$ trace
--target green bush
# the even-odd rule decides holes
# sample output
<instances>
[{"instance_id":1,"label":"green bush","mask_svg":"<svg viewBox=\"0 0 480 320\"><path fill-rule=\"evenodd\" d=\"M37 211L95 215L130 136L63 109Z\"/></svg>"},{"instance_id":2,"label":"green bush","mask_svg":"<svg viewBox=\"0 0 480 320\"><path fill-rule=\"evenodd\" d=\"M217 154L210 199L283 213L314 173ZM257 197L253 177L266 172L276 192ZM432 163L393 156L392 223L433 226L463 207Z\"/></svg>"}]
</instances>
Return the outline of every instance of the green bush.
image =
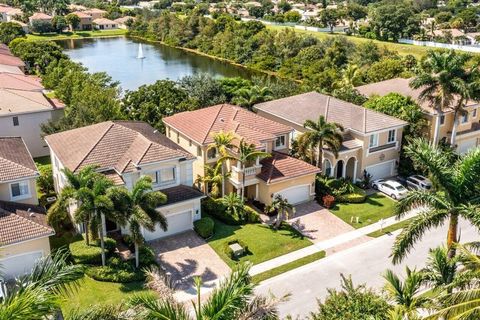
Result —
<instances>
[{"instance_id":1,"label":"green bush","mask_svg":"<svg viewBox=\"0 0 480 320\"><path fill-rule=\"evenodd\" d=\"M237 239L235 239L228 241L224 246L224 251L229 258L233 260L237 260L237 256L236 258L235 256L232 249L228 246L234 243L238 243L244 250L244 255L249 253L249 250L247 245L242 241Z\"/></svg>"},{"instance_id":2,"label":"green bush","mask_svg":"<svg viewBox=\"0 0 480 320\"><path fill-rule=\"evenodd\" d=\"M197 233L203 238L207 238L213 235L214 227L214 222L212 218L208 217L204 217L194 222L194 228Z\"/></svg>"},{"instance_id":3,"label":"green bush","mask_svg":"<svg viewBox=\"0 0 480 320\"><path fill-rule=\"evenodd\" d=\"M247 205L245 205L245 218L247 223L257 223L261 222L260 216L258 212L251 207Z\"/></svg>"},{"instance_id":4,"label":"green bush","mask_svg":"<svg viewBox=\"0 0 480 320\"><path fill-rule=\"evenodd\" d=\"M74 262L78 264L101 264L101 254L100 239L92 242L88 247L84 239L70 243L69 248ZM108 256L114 249L116 244L115 240L109 238L105 238L105 251Z\"/></svg>"},{"instance_id":5,"label":"green bush","mask_svg":"<svg viewBox=\"0 0 480 320\"><path fill-rule=\"evenodd\" d=\"M213 199L208 197L202 200L202 213L207 215L212 216L227 224L232 225L239 225L244 223L239 217L231 215L228 213L224 205L222 204L220 199Z\"/></svg>"},{"instance_id":6,"label":"green bush","mask_svg":"<svg viewBox=\"0 0 480 320\"><path fill-rule=\"evenodd\" d=\"M363 203L366 199L366 192L362 189L357 186L354 186L354 192L345 194L342 195L337 198L338 202L351 203Z\"/></svg>"},{"instance_id":7,"label":"green bush","mask_svg":"<svg viewBox=\"0 0 480 320\"><path fill-rule=\"evenodd\" d=\"M139 255L140 265L142 266L146 266L157 265L156 255L152 248L146 245L144 245L140 247L139 251Z\"/></svg>"},{"instance_id":8,"label":"green bush","mask_svg":"<svg viewBox=\"0 0 480 320\"><path fill-rule=\"evenodd\" d=\"M123 261L117 257L113 257L108 259L106 267L100 266L90 266L85 269L85 273L94 280L108 282L114 282L125 283L145 280L145 275L141 269L142 268L136 269L133 261Z\"/></svg>"}]
</instances>

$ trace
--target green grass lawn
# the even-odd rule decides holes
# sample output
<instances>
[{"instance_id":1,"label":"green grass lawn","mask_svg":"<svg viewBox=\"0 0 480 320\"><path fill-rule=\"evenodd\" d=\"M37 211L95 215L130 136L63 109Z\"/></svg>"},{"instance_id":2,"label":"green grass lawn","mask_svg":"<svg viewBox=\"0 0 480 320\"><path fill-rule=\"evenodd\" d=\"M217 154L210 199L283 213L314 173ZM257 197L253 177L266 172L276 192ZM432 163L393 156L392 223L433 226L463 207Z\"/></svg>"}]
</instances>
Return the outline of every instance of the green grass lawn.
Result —
<instances>
[{"instance_id":1,"label":"green grass lawn","mask_svg":"<svg viewBox=\"0 0 480 320\"><path fill-rule=\"evenodd\" d=\"M255 284L265 280L286 272L321 259L325 257L326 255L325 251L320 251L322 252L315 253L299 259L283 265L264 272L258 274L252 277L252 280Z\"/></svg>"},{"instance_id":2,"label":"green grass lawn","mask_svg":"<svg viewBox=\"0 0 480 320\"><path fill-rule=\"evenodd\" d=\"M34 158L34 162L38 165L42 165L51 164L51 160L49 155L48 155L46 156L45 156Z\"/></svg>"},{"instance_id":3,"label":"green grass lawn","mask_svg":"<svg viewBox=\"0 0 480 320\"><path fill-rule=\"evenodd\" d=\"M289 225L285 225L279 230L275 230L266 225L258 224L248 224L241 226L235 226L227 225L215 219L215 233L213 237L208 240L209 244L224 261L232 268L238 262L231 259L225 252L225 247L230 240L240 240L248 246L249 253L239 259L239 262L249 261L254 264L260 263L290 252L312 245L312 243Z\"/></svg>"},{"instance_id":4,"label":"green grass lawn","mask_svg":"<svg viewBox=\"0 0 480 320\"><path fill-rule=\"evenodd\" d=\"M412 220L414 218L411 218L394 224L387 227L383 228L383 230L378 230L369 234L367 234L367 236L376 238L390 233L399 229L401 229L408 225Z\"/></svg>"},{"instance_id":5,"label":"green grass lawn","mask_svg":"<svg viewBox=\"0 0 480 320\"><path fill-rule=\"evenodd\" d=\"M348 35L348 39L352 42L357 44L372 41L376 44L381 47L386 47L387 49L397 51L401 55L406 55L410 54L415 56L418 58L424 56L428 50L435 49L435 48L419 46L389 42L374 40L359 37L349 36ZM298 29L294 29L296 32L309 34L314 36L320 39L325 39L329 37L343 35L341 36L346 36L343 34L332 34L324 32L318 32L302 30ZM285 28L292 28L294 27L282 26L268 25L267 28L274 30L279 30Z\"/></svg>"},{"instance_id":6,"label":"green grass lawn","mask_svg":"<svg viewBox=\"0 0 480 320\"><path fill-rule=\"evenodd\" d=\"M382 219L388 218L394 216L394 207L396 202L381 193L375 193L367 197L365 203L343 203L337 204L332 208L328 209L333 213L347 223L351 225L355 228L360 228L376 222ZM359 223L356 223L356 217L359 217ZM354 221L350 222L352 217L354 217Z\"/></svg>"},{"instance_id":7,"label":"green grass lawn","mask_svg":"<svg viewBox=\"0 0 480 320\"><path fill-rule=\"evenodd\" d=\"M127 30L123 29L117 29L113 30L103 30L85 31L71 32L67 32L60 34L27 34L27 40L33 40L31 41L42 40L54 40L73 39L77 39L98 37L121 36L126 34Z\"/></svg>"},{"instance_id":8,"label":"green grass lawn","mask_svg":"<svg viewBox=\"0 0 480 320\"><path fill-rule=\"evenodd\" d=\"M93 305L106 304L113 304L117 305L134 294L138 293L151 291L143 287L143 283L139 282L125 283L127 284L96 281L86 276L80 281L79 288L77 291L61 300L61 307L64 315L68 315L68 313L75 309L84 310Z\"/></svg>"}]
</instances>

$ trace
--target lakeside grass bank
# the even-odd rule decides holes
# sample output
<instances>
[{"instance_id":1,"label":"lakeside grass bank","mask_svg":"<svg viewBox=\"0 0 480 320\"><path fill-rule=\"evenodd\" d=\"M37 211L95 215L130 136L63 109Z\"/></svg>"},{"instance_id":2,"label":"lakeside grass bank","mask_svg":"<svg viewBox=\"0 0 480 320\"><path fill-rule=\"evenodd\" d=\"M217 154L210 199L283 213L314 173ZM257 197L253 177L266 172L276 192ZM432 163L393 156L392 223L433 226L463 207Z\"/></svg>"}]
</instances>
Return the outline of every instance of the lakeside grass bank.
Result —
<instances>
[{"instance_id":1,"label":"lakeside grass bank","mask_svg":"<svg viewBox=\"0 0 480 320\"><path fill-rule=\"evenodd\" d=\"M88 31L68 32L60 34L27 34L26 40L34 41L45 40L45 41L52 40L52 41L57 40L81 39L92 38L115 37L124 36L127 34L127 30L123 29L117 29L113 30L102 30Z\"/></svg>"}]
</instances>

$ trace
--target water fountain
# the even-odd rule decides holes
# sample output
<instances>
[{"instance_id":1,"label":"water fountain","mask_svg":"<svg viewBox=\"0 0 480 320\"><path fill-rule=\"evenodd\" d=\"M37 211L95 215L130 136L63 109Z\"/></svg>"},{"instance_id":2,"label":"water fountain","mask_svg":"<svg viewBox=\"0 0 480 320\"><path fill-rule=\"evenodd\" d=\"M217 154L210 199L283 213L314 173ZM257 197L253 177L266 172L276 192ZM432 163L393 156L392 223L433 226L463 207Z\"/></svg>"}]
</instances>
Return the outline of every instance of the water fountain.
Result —
<instances>
[{"instance_id":1,"label":"water fountain","mask_svg":"<svg viewBox=\"0 0 480 320\"><path fill-rule=\"evenodd\" d=\"M145 57L143 53L143 49L142 44L139 44L138 52L137 57L137 59L144 59Z\"/></svg>"}]
</instances>

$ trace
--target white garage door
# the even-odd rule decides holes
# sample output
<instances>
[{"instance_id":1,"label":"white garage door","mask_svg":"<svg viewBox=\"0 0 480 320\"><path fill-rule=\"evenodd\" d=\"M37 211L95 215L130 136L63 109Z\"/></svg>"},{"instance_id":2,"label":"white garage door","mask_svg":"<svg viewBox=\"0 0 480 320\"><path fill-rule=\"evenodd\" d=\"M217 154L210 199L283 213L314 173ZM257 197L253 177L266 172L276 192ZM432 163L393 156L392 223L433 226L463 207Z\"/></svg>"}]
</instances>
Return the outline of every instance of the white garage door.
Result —
<instances>
[{"instance_id":1,"label":"white garage door","mask_svg":"<svg viewBox=\"0 0 480 320\"><path fill-rule=\"evenodd\" d=\"M472 139L470 140L464 141L458 144L457 151L458 153L462 155L466 153L477 146L477 141L476 139Z\"/></svg>"},{"instance_id":2,"label":"white garage door","mask_svg":"<svg viewBox=\"0 0 480 320\"><path fill-rule=\"evenodd\" d=\"M287 199L287 201L291 204L297 204L299 203L308 201L310 198L310 186L308 185L301 185L303 186L299 186L286 189L279 192L276 194L280 194L283 197Z\"/></svg>"},{"instance_id":3,"label":"white garage door","mask_svg":"<svg viewBox=\"0 0 480 320\"><path fill-rule=\"evenodd\" d=\"M2 272L5 279L11 279L30 272L34 266L35 262L42 258L42 252L32 252L0 260L0 264L2 268Z\"/></svg>"},{"instance_id":4,"label":"white garage door","mask_svg":"<svg viewBox=\"0 0 480 320\"><path fill-rule=\"evenodd\" d=\"M372 166L370 166L366 167L366 171L370 174L371 174L373 180L382 178L391 177L393 174L395 161L387 161L389 162L385 162Z\"/></svg>"},{"instance_id":5,"label":"white garage door","mask_svg":"<svg viewBox=\"0 0 480 320\"><path fill-rule=\"evenodd\" d=\"M163 231L158 225L154 232L150 232L146 230L144 236L147 242L148 241L156 239L181 232L192 229L192 211L191 210L179 213L166 216L168 223L168 227L167 231Z\"/></svg>"}]
</instances>

